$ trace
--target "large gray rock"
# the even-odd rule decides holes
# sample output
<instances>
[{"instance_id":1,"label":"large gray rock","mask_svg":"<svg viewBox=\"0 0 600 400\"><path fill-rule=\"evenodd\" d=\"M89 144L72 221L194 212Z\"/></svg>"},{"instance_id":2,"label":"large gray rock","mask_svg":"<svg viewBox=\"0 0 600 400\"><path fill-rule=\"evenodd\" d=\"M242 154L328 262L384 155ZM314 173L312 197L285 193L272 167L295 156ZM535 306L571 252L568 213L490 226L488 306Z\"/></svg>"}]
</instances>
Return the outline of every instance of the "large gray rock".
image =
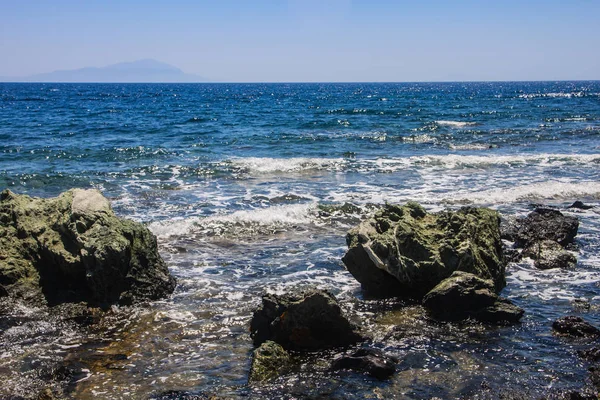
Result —
<instances>
[{"instance_id":1,"label":"large gray rock","mask_svg":"<svg viewBox=\"0 0 600 400\"><path fill-rule=\"evenodd\" d=\"M442 281L423 298L423 304L437 319L446 320L460 320L470 318L485 322L495 323L510 322L516 322L523 316L523 310L505 299L499 297L494 290L493 281L480 278L472 274L456 270L450 277Z\"/></svg>"},{"instance_id":2,"label":"large gray rock","mask_svg":"<svg viewBox=\"0 0 600 400\"><path fill-rule=\"evenodd\" d=\"M309 291L280 296L267 294L262 299L262 306L255 311L251 323L251 335L256 347L268 340L272 340L286 349L312 351L350 345L363 339L356 326L349 322L343 314L334 296L323 290L310 290Z\"/></svg>"},{"instance_id":3,"label":"large gray rock","mask_svg":"<svg viewBox=\"0 0 600 400\"><path fill-rule=\"evenodd\" d=\"M14 296L44 301L51 305L66 302L86 302L91 305L105 306L113 303L128 304L138 301L163 297L174 290L175 282L158 252L155 236L145 227L139 223L116 217L107 199L97 190L72 189L54 198L44 199L15 194L7 189L0 194L0 283Z\"/></svg>"},{"instance_id":4,"label":"large gray rock","mask_svg":"<svg viewBox=\"0 0 600 400\"><path fill-rule=\"evenodd\" d=\"M494 284L494 291L500 291L505 285L505 264L499 230L500 218L498 212L485 208L466 207L454 212L427 213L419 204L411 202L403 206L387 205L372 218L349 231L346 238L349 249L342 259L348 270L361 284L364 290L370 295L377 297L401 296L420 299L436 285L455 271L463 271L472 273L484 279L491 279Z\"/></svg>"}]
</instances>

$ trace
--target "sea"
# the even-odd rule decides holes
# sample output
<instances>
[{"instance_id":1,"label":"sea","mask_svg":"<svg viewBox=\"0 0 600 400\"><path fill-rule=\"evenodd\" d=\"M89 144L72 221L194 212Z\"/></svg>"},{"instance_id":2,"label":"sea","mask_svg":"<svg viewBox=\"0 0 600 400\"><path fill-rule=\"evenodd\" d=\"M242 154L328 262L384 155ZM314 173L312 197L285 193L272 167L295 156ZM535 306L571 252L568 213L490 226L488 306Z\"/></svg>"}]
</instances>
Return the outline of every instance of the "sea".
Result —
<instances>
[{"instance_id":1,"label":"sea","mask_svg":"<svg viewBox=\"0 0 600 400\"><path fill-rule=\"evenodd\" d=\"M178 284L172 297L138 308L113 308L110 330L84 333L75 326L49 323L37 317L47 311L20 306L7 312L19 321L0 330L0 397L26 398L43 386L49 360L76 360L80 366L67 395L79 399L143 399L166 393L173 397L214 395L226 398L400 398L495 398L503 391L539 396L555 391L580 390L588 381L589 364L575 353L591 344L559 337L551 332L553 319L575 314L600 327L600 81L560 82L223 84L104 84L0 83L0 189L49 198L73 187L98 189L110 200L117 215L144 223L157 237L161 253ZM579 260L575 270L536 270L528 259L508 265L504 295L526 311L521 323L513 326L442 324L433 330L403 336L396 328L410 319L417 306L398 307L388 302L365 298L358 283L345 269L341 259L346 250L345 232L373 214L382 204L418 201L430 212L467 206L491 207L507 218L525 216L538 205L552 206L579 218L580 226L573 252ZM328 370L321 355L306 355L300 370L266 384L247 384L253 347L248 324L264 293L284 293L304 287L318 287L334 293L348 313L357 316L374 338L371 344L400 360L394 377L381 381L356 372ZM594 207L587 210L568 208L576 199ZM97 361L112 354L111 363Z\"/></svg>"}]
</instances>

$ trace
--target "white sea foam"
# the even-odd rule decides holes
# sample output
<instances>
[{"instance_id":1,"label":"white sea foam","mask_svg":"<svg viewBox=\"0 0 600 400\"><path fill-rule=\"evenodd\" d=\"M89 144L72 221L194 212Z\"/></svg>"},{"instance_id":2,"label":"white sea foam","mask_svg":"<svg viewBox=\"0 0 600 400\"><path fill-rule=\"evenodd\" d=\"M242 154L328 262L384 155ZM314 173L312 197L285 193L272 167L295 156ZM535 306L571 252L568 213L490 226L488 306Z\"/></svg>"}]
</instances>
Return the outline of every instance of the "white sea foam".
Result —
<instances>
[{"instance_id":1,"label":"white sea foam","mask_svg":"<svg viewBox=\"0 0 600 400\"><path fill-rule=\"evenodd\" d=\"M340 158L306 158L302 157L294 158L273 158L267 157L263 158L255 157L249 157L247 158L235 158L229 161L233 166L250 173L262 174L298 172L313 170L337 170L343 167L346 161Z\"/></svg>"},{"instance_id":2,"label":"white sea foam","mask_svg":"<svg viewBox=\"0 0 600 400\"><path fill-rule=\"evenodd\" d=\"M438 120L434 122L441 126L447 126L457 128L461 128L469 126L473 126L477 125L477 122L462 121L442 120Z\"/></svg>"},{"instance_id":3,"label":"white sea foam","mask_svg":"<svg viewBox=\"0 0 600 400\"><path fill-rule=\"evenodd\" d=\"M149 229L158 237L162 239L177 236L183 236L198 233L207 233L211 235L241 234L251 232L268 232L300 225L305 225L314 221L312 217L316 208L316 203L304 204L280 205L260 209L235 211L231 213L208 217L176 218L164 221L154 222L149 225Z\"/></svg>"},{"instance_id":4,"label":"white sea foam","mask_svg":"<svg viewBox=\"0 0 600 400\"><path fill-rule=\"evenodd\" d=\"M446 196L444 202L452 204L474 203L477 204L504 204L525 201L533 201L562 200L584 198L600 199L600 182L564 182L552 180L532 184L522 185L506 188L502 188L479 191L472 193L462 193Z\"/></svg>"}]
</instances>

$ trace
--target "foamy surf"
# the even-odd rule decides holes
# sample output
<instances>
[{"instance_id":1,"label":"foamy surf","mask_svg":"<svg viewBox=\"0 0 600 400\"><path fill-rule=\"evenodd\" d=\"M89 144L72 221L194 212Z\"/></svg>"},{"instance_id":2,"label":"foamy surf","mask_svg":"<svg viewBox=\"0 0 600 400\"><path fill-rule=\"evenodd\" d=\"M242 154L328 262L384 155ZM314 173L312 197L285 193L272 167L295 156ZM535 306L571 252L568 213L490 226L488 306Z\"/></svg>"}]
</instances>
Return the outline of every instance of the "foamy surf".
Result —
<instances>
[{"instance_id":1,"label":"foamy surf","mask_svg":"<svg viewBox=\"0 0 600 400\"><path fill-rule=\"evenodd\" d=\"M456 128L462 128L466 127L475 126L479 124L476 122L468 121L464 121L442 120L438 120L434 122L440 126L446 126Z\"/></svg>"},{"instance_id":2,"label":"foamy surf","mask_svg":"<svg viewBox=\"0 0 600 400\"><path fill-rule=\"evenodd\" d=\"M236 158L223 162L224 165L229 165L241 172L253 174L295 173L310 171L325 170L341 170L347 161L341 158L308 158L302 157L294 158L246 157L248 158Z\"/></svg>"}]
</instances>

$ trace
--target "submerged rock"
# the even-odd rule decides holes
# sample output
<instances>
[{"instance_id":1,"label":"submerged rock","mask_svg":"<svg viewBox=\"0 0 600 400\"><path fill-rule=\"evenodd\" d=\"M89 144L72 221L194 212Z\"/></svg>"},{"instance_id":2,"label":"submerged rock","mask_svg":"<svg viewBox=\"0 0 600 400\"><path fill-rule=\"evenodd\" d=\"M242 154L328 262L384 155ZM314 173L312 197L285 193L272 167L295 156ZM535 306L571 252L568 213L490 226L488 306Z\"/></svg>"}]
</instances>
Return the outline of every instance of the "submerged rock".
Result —
<instances>
[{"instance_id":1,"label":"submerged rock","mask_svg":"<svg viewBox=\"0 0 600 400\"><path fill-rule=\"evenodd\" d=\"M534 260L534 266L539 269L548 269L561 268L566 269L575 267L577 263L577 259L573 254L566 250L557 242L550 240L544 240L534 243L522 251L522 256L530 258Z\"/></svg>"},{"instance_id":2,"label":"submerged rock","mask_svg":"<svg viewBox=\"0 0 600 400\"><path fill-rule=\"evenodd\" d=\"M368 294L378 297L402 296L420 299L435 286L456 271L465 271L493 281L494 291L500 291L505 285L505 264L499 230L500 218L498 212L485 208L464 207L455 212L428 213L417 203L411 202L403 206L387 205L372 218L349 231L346 238L349 249L343 258L344 263L351 274L361 283L363 288Z\"/></svg>"},{"instance_id":3,"label":"submerged rock","mask_svg":"<svg viewBox=\"0 0 600 400\"><path fill-rule=\"evenodd\" d=\"M311 290L304 292L281 296L268 294L262 297L262 306L255 311L251 323L251 335L256 347L268 340L272 340L287 349L310 351L350 345L362 340L362 336L358 332L358 328L346 319L334 296L324 290Z\"/></svg>"},{"instance_id":4,"label":"submerged rock","mask_svg":"<svg viewBox=\"0 0 600 400\"><path fill-rule=\"evenodd\" d=\"M584 210L588 210L592 208L594 208L594 206L584 204L583 202L578 200L579 201L576 201L571 205L567 208L572 208Z\"/></svg>"},{"instance_id":5,"label":"submerged rock","mask_svg":"<svg viewBox=\"0 0 600 400\"><path fill-rule=\"evenodd\" d=\"M346 369L365 373L371 376L382 380L387 378L394 374L398 360L395 358L387 355L382 351L378 349L368 348L363 348L358 350L349 356L342 356L333 361L332 368L334 370Z\"/></svg>"},{"instance_id":6,"label":"submerged rock","mask_svg":"<svg viewBox=\"0 0 600 400\"><path fill-rule=\"evenodd\" d=\"M450 277L444 280L431 290L423 299L423 304L437 319L446 320L459 320L471 318L486 322L517 322L523 315L524 311L507 300L499 297L495 292L493 281L480 278L473 274L460 271L455 271Z\"/></svg>"},{"instance_id":7,"label":"submerged rock","mask_svg":"<svg viewBox=\"0 0 600 400\"><path fill-rule=\"evenodd\" d=\"M142 224L117 217L111 209L109 201L97 190L72 189L54 198L44 199L15 194L7 189L0 194L0 284L4 285L10 294L31 300L38 299L52 305L67 302L85 302L92 305L126 304L149 299L157 299L174 291L175 282L158 252L155 236Z\"/></svg>"},{"instance_id":8,"label":"submerged rock","mask_svg":"<svg viewBox=\"0 0 600 400\"><path fill-rule=\"evenodd\" d=\"M283 374L290 368L291 362L290 356L282 346L272 341L266 341L254 350L249 379L250 382L262 382L267 381Z\"/></svg>"},{"instance_id":9,"label":"submerged rock","mask_svg":"<svg viewBox=\"0 0 600 400\"><path fill-rule=\"evenodd\" d=\"M600 330L580 317L574 316L566 316L560 318L553 322L552 327L557 333L568 336L575 337L594 338L600 336Z\"/></svg>"}]
</instances>

